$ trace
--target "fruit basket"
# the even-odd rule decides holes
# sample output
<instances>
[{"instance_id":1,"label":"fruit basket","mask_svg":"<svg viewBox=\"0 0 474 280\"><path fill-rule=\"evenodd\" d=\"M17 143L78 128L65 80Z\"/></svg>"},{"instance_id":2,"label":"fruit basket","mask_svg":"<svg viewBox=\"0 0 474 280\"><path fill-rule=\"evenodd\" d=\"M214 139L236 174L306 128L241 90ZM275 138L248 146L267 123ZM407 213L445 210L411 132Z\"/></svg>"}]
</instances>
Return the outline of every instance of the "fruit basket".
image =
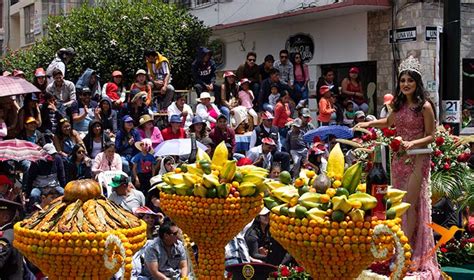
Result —
<instances>
[{"instance_id":1,"label":"fruit basket","mask_svg":"<svg viewBox=\"0 0 474 280\"><path fill-rule=\"evenodd\" d=\"M132 267L131 263L133 254L144 246L146 239L146 223L102 196L100 187L96 181L88 179L69 182L65 188L65 194L52 202L44 209L35 213L29 218L15 224L14 229L14 246L50 279L109 279L122 267L124 279L130 279Z\"/></svg>"},{"instance_id":2,"label":"fruit basket","mask_svg":"<svg viewBox=\"0 0 474 280\"><path fill-rule=\"evenodd\" d=\"M224 279L225 264L225 246L233 238L263 209L263 193L265 189L264 182L268 174L268 170L249 165L237 167L235 160L227 160L228 153L224 142L218 145L212 159L202 151L198 150L196 163L183 165L174 172L163 174L163 182L157 186L162 192L160 196L160 202L163 210L198 247L198 263L194 264L194 273L198 279Z\"/></svg>"}]
</instances>

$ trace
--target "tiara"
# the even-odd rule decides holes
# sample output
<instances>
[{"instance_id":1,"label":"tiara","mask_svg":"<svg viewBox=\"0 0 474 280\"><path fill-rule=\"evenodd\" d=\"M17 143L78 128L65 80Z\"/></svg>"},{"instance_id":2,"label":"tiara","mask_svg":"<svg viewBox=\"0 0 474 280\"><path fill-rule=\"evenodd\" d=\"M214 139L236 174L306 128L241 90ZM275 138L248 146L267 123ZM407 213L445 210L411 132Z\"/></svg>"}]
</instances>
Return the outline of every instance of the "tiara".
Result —
<instances>
[{"instance_id":1,"label":"tiara","mask_svg":"<svg viewBox=\"0 0 474 280\"><path fill-rule=\"evenodd\" d=\"M418 59L410 55L409 57L401 62L399 66L399 73L400 73L407 70L415 72L421 75L421 64L420 64Z\"/></svg>"}]
</instances>

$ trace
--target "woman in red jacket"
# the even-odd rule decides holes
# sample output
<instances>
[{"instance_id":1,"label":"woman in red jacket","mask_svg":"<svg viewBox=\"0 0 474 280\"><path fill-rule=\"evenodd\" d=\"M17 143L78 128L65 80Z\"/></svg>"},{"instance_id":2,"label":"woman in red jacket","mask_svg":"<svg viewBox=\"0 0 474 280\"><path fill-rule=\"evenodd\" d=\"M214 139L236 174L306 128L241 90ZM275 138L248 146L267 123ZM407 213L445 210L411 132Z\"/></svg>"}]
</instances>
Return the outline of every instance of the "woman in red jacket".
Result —
<instances>
[{"instance_id":1,"label":"woman in red jacket","mask_svg":"<svg viewBox=\"0 0 474 280\"><path fill-rule=\"evenodd\" d=\"M322 85L320 89L320 94L322 97L319 102L319 111L318 122L319 120L321 126L325 126L329 125L332 113L336 112L336 110L333 106L331 100L331 87L326 85Z\"/></svg>"},{"instance_id":2,"label":"woman in red jacket","mask_svg":"<svg viewBox=\"0 0 474 280\"><path fill-rule=\"evenodd\" d=\"M288 129L286 126L287 123L292 121L291 116L291 112L289 106L290 96L288 91L284 91L280 96L275 107L274 111L275 113L273 121L273 125L279 128L279 134L282 151L286 148L286 137L288 133Z\"/></svg>"}]
</instances>

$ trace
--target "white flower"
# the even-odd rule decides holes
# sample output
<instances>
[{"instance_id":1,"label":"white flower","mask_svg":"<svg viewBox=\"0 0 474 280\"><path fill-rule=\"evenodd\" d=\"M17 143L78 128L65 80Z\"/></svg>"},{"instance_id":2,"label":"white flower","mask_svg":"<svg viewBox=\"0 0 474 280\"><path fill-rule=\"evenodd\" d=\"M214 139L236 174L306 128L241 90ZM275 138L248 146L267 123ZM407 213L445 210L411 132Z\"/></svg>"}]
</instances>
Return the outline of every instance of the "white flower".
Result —
<instances>
[{"instance_id":1,"label":"white flower","mask_svg":"<svg viewBox=\"0 0 474 280\"><path fill-rule=\"evenodd\" d=\"M128 19L128 16L124 15L120 18L123 20Z\"/></svg>"},{"instance_id":2,"label":"white flower","mask_svg":"<svg viewBox=\"0 0 474 280\"><path fill-rule=\"evenodd\" d=\"M58 23L56 23L55 28L57 28L57 29L61 27L62 26Z\"/></svg>"},{"instance_id":3,"label":"white flower","mask_svg":"<svg viewBox=\"0 0 474 280\"><path fill-rule=\"evenodd\" d=\"M149 17L145 16L144 15L143 20L149 20Z\"/></svg>"},{"instance_id":4,"label":"white flower","mask_svg":"<svg viewBox=\"0 0 474 280\"><path fill-rule=\"evenodd\" d=\"M111 46L116 46L117 45L117 41L114 39L113 38L110 42Z\"/></svg>"}]
</instances>

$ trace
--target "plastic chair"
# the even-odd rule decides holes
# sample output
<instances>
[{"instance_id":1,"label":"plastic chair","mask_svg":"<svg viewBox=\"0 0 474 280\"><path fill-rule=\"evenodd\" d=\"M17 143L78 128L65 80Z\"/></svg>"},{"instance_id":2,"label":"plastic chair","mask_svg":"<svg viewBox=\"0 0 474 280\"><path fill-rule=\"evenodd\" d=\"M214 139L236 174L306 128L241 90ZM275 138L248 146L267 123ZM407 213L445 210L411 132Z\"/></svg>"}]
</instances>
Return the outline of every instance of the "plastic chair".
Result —
<instances>
[{"instance_id":1,"label":"plastic chair","mask_svg":"<svg viewBox=\"0 0 474 280\"><path fill-rule=\"evenodd\" d=\"M118 175L123 175L127 177L128 179L128 175L124 172L119 170L115 170L111 171L104 171L98 174L98 178L97 179L99 183L102 188L102 194L106 196L107 197L112 193L112 189L109 185L112 181L113 178ZM104 194L104 190L106 191Z\"/></svg>"}]
</instances>

